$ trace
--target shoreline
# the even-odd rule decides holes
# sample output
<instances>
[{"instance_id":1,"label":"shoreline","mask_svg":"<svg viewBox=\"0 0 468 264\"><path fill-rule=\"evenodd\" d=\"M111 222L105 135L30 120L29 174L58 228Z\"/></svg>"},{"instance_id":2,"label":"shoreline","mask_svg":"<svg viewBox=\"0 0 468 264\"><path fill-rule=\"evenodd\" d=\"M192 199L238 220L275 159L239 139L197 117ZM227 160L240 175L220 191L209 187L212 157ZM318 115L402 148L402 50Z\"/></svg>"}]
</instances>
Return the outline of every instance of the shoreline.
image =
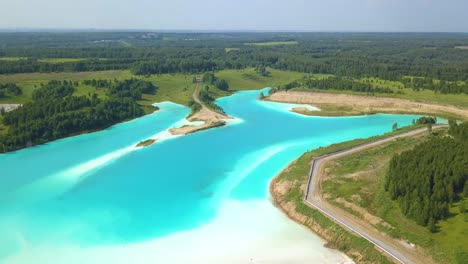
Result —
<instances>
[{"instance_id":1,"label":"shoreline","mask_svg":"<svg viewBox=\"0 0 468 264\"><path fill-rule=\"evenodd\" d=\"M399 263L393 258L386 251L374 246L367 237L361 234L357 235L328 217L319 210L310 206L304 200L304 195L308 190L311 161L313 157L325 157L328 155L332 156L345 150L352 151L360 151L352 149L364 144L357 142L350 147L347 141L327 147L315 149L305 153L297 159L289 164L270 181L269 186L269 191L273 204L290 219L295 222L302 225L319 236L326 241L324 247L335 249L346 255L357 263ZM424 128L409 130L412 132L402 132L394 136L389 137L381 136L379 140L367 141L366 145L381 144L379 142L387 141L400 136L410 136L421 133ZM432 258L424 255L419 251L408 253L419 260L423 259L428 263L432 262ZM385 234L381 238L379 233L378 238L393 245L399 245L399 241L386 241ZM322 201L323 197L316 198L319 202L327 203L326 199ZM320 187L320 180L318 183Z\"/></svg>"},{"instance_id":2,"label":"shoreline","mask_svg":"<svg viewBox=\"0 0 468 264\"><path fill-rule=\"evenodd\" d=\"M193 114L186 118L187 121L192 122L203 122L203 124L198 126L189 124L178 128L170 128L169 131L172 135L186 135L205 130L212 128L219 127L226 125L226 120L233 119L232 117L222 114L216 112L207 108L202 108L201 110Z\"/></svg>"},{"instance_id":3,"label":"shoreline","mask_svg":"<svg viewBox=\"0 0 468 264\"><path fill-rule=\"evenodd\" d=\"M294 161L291 163L271 180L269 184L269 190L271 197L271 201L276 208L277 208L292 221L305 227L311 231L326 242L322 245L327 248L337 250L342 253L346 255L345 253L341 251L336 247L331 244L331 236L327 233L326 229L322 227L313 219L301 214L292 208L287 206L279 197L281 195L279 190L277 189L281 187L279 180L280 175L284 172L290 169L297 161ZM314 222L311 226L310 222Z\"/></svg>"},{"instance_id":4,"label":"shoreline","mask_svg":"<svg viewBox=\"0 0 468 264\"><path fill-rule=\"evenodd\" d=\"M311 116L350 116L367 115L379 113L400 114L409 114L432 115L444 117L453 117L468 121L468 109L453 106L419 102L411 100L386 97L380 97L359 95L341 94L328 93L324 92L304 91L279 91L268 96L264 100L282 103L289 103L310 105L318 107L320 111L312 111L299 107L291 109L291 111L299 114Z\"/></svg>"},{"instance_id":5,"label":"shoreline","mask_svg":"<svg viewBox=\"0 0 468 264\"><path fill-rule=\"evenodd\" d=\"M360 240L361 238L346 230L324 215L320 212L314 209L307 207L304 202L303 205L318 215L314 216L306 215L298 211L293 201L280 197L285 194L281 192L286 188L291 188L295 184L290 181L279 181L281 175L291 169L299 159L297 159L291 163L271 180L269 186L269 191L273 205L278 209L292 221L297 224L301 225L321 238L325 242L322 246L329 249L335 250L351 259L355 263L394 263L381 251L370 244L370 249L374 254L369 253L369 248L361 247L353 247L353 242ZM306 184L301 182L301 189L304 193ZM376 252L379 256L374 256Z\"/></svg>"}]
</instances>

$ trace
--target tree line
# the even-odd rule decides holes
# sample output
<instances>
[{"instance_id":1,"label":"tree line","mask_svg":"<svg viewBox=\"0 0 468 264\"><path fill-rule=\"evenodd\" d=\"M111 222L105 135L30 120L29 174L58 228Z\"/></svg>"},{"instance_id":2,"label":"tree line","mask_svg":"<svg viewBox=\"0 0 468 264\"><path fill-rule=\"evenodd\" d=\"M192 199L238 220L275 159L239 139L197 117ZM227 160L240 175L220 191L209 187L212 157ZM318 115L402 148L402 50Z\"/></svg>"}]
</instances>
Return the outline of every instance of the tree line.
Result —
<instances>
[{"instance_id":1,"label":"tree line","mask_svg":"<svg viewBox=\"0 0 468 264\"><path fill-rule=\"evenodd\" d=\"M7 83L5 84L0 84L0 98L13 97L18 96L22 94L22 90L16 84L12 83Z\"/></svg>"},{"instance_id":2,"label":"tree line","mask_svg":"<svg viewBox=\"0 0 468 264\"><path fill-rule=\"evenodd\" d=\"M413 149L394 156L391 160L385 180L385 188L392 199L398 201L403 214L414 220L419 224L426 226L432 231L436 231L436 222L450 216L449 207L464 196L468 197L468 192L464 193L464 190L468 190L468 139L468 123L458 124L454 122L450 122L449 136L435 136L427 141L420 144ZM433 122L425 119L420 123Z\"/></svg>"},{"instance_id":3,"label":"tree line","mask_svg":"<svg viewBox=\"0 0 468 264\"><path fill-rule=\"evenodd\" d=\"M468 94L468 82L461 83L457 82L448 82L444 80L438 81L433 80L433 79L428 77L424 78L418 77L414 77L410 78L402 78L401 80L404 85L408 88L412 88L418 91L422 89L425 89L433 91L437 93L448 94L452 93L453 94L458 94L463 93Z\"/></svg>"},{"instance_id":4,"label":"tree line","mask_svg":"<svg viewBox=\"0 0 468 264\"><path fill-rule=\"evenodd\" d=\"M141 97L143 93L154 93L158 89L150 82L135 79L114 82L112 86L107 89L107 97L103 99L98 97L96 93L86 96L73 96L77 84L70 81L52 81L33 91L32 101L27 103L15 110L4 114L2 122L7 128L7 132L0 136L0 152L12 151L66 137L73 135L105 128L122 121L138 117L144 114L143 108L137 102Z\"/></svg>"},{"instance_id":5,"label":"tree line","mask_svg":"<svg viewBox=\"0 0 468 264\"><path fill-rule=\"evenodd\" d=\"M126 69L141 75L171 73L197 73L227 69L239 69L254 66L261 74L268 75L266 67L310 73L319 73L356 78L375 77L386 80L402 80L410 76L455 82L468 80L468 55L465 51L453 48L468 41L468 36L453 34L341 34L287 33L277 35L269 34L173 34L128 32L112 34L108 33L94 34L85 33L72 35L62 34L50 35L46 40L35 34L28 38L20 34L6 34L2 40L5 44L0 49L0 56L32 58L15 61L1 61L0 66L0 73L76 71L88 71ZM298 45L268 46L261 47L243 44L247 42L262 42L276 40L296 40ZM79 58L84 60L57 63L38 60L42 58ZM440 92L458 93L460 88L452 87L452 83L441 84ZM226 52L226 48L237 47L236 52ZM31 45L31 39L37 39L36 45ZM123 42L131 45L122 46ZM433 83L437 88L439 83Z\"/></svg>"},{"instance_id":6,"label":"tree line","mask_svg":"<svg viewBox=\"0 0 468 264\"><path fill-rule=\"evenodd\" d=\"M316 79L311 77L307 77L301 81L295 81L287 84L281 85L277 88L287 90L300 87L301 88L311 89L328 90L332 89L336 90L353 91L357 92L376 93L385 93L390 94L395 92L392 89L375 86L369 83L365 83L354 80L350 78L338 77L330 77L322 79Z\"/></svg>"}]
</instances>

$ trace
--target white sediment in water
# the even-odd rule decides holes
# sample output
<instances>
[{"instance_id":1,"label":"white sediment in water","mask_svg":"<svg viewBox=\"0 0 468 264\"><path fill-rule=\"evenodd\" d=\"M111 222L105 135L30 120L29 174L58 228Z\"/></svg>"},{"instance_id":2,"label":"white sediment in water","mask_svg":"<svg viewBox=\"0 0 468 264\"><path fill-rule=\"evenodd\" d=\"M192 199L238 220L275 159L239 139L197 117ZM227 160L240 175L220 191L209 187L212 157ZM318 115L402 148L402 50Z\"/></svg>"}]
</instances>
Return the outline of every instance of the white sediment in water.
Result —
<instances>
[{"instance_id":1,"label":"white sediment in water","mask_svg":"<svg viewBox=\"0 0 468 264\"><path fill-rule=\"evenodd\" d=\"M125 245L83 248L71 245L67 246L50 244L28 249L5 261L5 263L91 263L142 263L193 264L288 263L304 264L321 263L353 263L350 259L344 255L323 247L323 241L303 227L294 223L285 216L267 200L260 200L242 201L230 200L226 201L219 211L217 216L212 222L197 229L173 234L166 237L150 241ZM249 217L238 217L240 215Z\"/></svg>"},{"instance_id":2,"label":"white sediment in water","mask_svg":"<svg viewBox=\"0 0 468 264\"><path fill-rule=\"evenodd\" d=\"M305 109L309 111L320 111L320 109L316 107L306 104L299 104L285 103L281 103L269 101L259 101L259 105L272 109L279 111L291 112L293 109L298 108Z\"/></svg>"},{"instance_id":3,"label":"white sediment in water","mask_svg":"<svg viewBox=\"0 0 468 264\"><path fill-rule=\"evenodd\" d=\"M293 141L268 147L246 155L237 162L233 169L216 188L213 204L217 210L214 218L209 222L195 229L179 232L163 237L143 242L114 245L85 247L53 237L38 244L30 244L27 239L19 233L13 235L20 249L9 258L4 259L5 263L118 263L198 264L287 263L297 264L316 263L353 263L350 259L343 254L323 247L324 241L302 226L289 219L267 198L238 201L230 197L231 192L250 174L265 162L276 157L291 148L310 143L306 140L293 140ZM133 145L113 152L63 171L32 184L23 190L22 194L25 198L34 191L47 190L43 195L56 195L70 189L78 182L96 170L138 149ZM258 102L269 108L287 112L299 105L267 102ZM77 221L70 224L71 229L99 234L102 230L95 230L84 222ZM149 138L158 140L155 146L162 141L178 137L173 135L166 129ZM109 217L105 212L96 217L109 222L118 216L113 215ZM245 121L239 119L226 119L228 125L240 124ZM182 126L188 122L185 118L174 123L169 127ZM59 235L68 232L57 227ZM36 202L38 195L31 195ZM51 191L50 185L58 188ZM164 103L156 105L164 107ZM274 173L268 173L272 178ZM41 188L44 184L48 188Z\"/></svg>"}]
</instances>

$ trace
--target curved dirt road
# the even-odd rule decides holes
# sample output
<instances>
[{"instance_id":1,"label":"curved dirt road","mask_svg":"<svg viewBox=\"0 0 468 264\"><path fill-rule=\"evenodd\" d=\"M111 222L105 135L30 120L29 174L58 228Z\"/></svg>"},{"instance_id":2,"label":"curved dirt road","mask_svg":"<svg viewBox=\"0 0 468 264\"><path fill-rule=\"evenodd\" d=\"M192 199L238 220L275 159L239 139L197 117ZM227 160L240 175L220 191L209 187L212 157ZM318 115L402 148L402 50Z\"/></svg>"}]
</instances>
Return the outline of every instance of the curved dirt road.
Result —
<instances>
[{"instance_id":1,"label":"curved dirt road","mask_svg":"<svg viewBox=\"0 0 468 264\"><path fill-rule=\"evenodd\" d=\"M377 146L399 138L411 136L426 132L428 128L422 128L408 132L356 146L356 147L313 159L311 163L311 168L309 174L309 179L305 196L305 200L306 204L318 210L331 219L345 228L357 234L372 243L378 248L393 258L396 262L403 263L432 263L432 260L416 251L412 246L402 241L390 237L380 232L372 226L361 219L329 203L322 197L320 184L323 173L324 164L329 161L337 158ZM434 127L440 127L445 125L439 125Z\"/></svg>"}]
</instances>

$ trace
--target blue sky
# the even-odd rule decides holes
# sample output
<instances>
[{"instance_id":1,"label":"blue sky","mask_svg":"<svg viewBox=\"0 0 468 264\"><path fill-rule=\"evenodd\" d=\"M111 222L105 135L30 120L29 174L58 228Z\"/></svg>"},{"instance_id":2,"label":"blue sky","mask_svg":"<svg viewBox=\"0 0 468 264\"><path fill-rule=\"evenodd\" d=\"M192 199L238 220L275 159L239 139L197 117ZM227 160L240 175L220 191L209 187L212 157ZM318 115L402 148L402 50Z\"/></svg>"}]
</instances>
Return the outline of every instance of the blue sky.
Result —
<instances>
[{"instance_id":1,"label":"blue sky","mask_svg":"<svg viewBox=\"0 0 468 264\"><path fill-rule=\"evenodd\" d=\"M184 0L0 0L0 28L70 28L85 29L89 28L108 29L153 29L230 30L259 30L334 31L443 31L468 32L468 0L298 0L198 0L194 1Z\"/></svg>"}]
</instances>

